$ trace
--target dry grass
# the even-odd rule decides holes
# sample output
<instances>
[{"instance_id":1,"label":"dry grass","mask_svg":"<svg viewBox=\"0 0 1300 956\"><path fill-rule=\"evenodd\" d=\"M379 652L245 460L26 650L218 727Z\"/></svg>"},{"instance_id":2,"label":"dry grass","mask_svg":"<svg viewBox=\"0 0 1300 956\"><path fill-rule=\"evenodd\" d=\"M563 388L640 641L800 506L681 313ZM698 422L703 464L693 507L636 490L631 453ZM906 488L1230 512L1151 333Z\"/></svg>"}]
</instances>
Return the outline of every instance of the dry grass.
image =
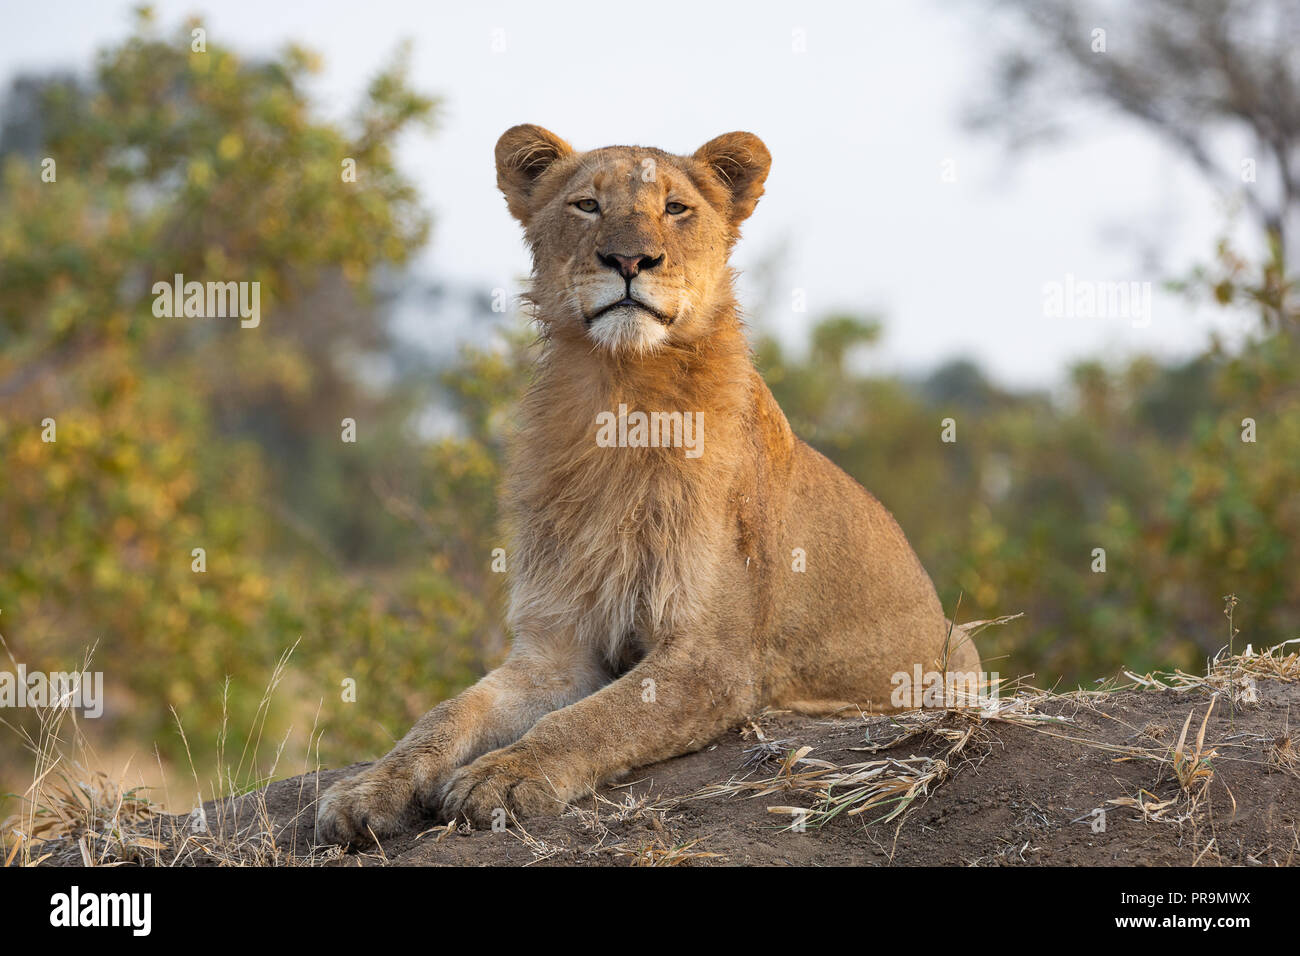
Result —
<instances>
[{"instance_id":1,"label":"dry grass","mask_svg":"<svg viewBox=\"0 0 1300 956\"><path fill-rule=\"evenodd\" d=\"M608 852L629 859L632 866L665 867L688 865L702 861L726 859L723 855L718 853L699 851L692 849L702 841L696 839L673 845L666 845L660 837L654 837L648 842L634 848L624 844L616 844L603 848Z\"/></svg>"},{"instance_id":2,"label":"dry grass","mask_svg":"<svg viewBox=\"0 0 1300 956\"><path fill-rule=\"evenodd\" d=\"M164 845L143 834L160 811L138 788L127 789L102 771L89 772L73 761L61 761L57 768L52 768L27 794L37 794L37 799L26 799L27 811L8 818L0 827L9 839L5 865L37 865L50 855L39 847L66 841L76 841L84 866L107 865L112 861L133 861L150 852L165 849Z\"/></svg>"},{"instance_id":3,"label":"dry grass","mask_svg":"<svg viewBox=\"0 0 1300 956\"><path fill-rule=\"evenodd\" d=\"M1212 760L1220 755L1213 749L1207 749L1204 742L1208 723L1218 698L1216 694L1211 700L1200 726L1194 751L1187 748L1187 737L1194 714L1189 713L1170 758L1175 775L1181 787L1193 799L1205 790L1214 777Z\"/></svg>"},{"instance_id":4,"label":"dry grass","mask_svg":"<svg viewBox=\"0 0 1300 956\"><path fill-rule=\"evenodd\" d=\"M298 848L283 845L279 836L286 828L273 822L260 787L276 777L286 739L280 741L265 772L260 772L262 738L274 693L284 677L293 647L279 658L258 707L252 729L233 766L227 759L227 687L223 689L223 719L216 743L217 774L203 794L181 718L172 711L189 759L195 803L188 818L163 813L141 787L129 788L102 772L84 769L98 762L73 710L57 706L37 709L36 735L10 725L34 757L33 782L20 797L20 809L0 824L0 846L5 847L3 865L33 866L74 849L82 866L110 866L133 863L161 866L213 865L220 866L275 866L318 865L341 857L339 848ZM299 801L299 814L312 804L317 794L302 792ZM319 740L315 722L309 735L311 753ZM93 647L81 670L89 672Z\"/></svg>"},{"instance_id":5,"label":"dry grass","mask_svg":"<svg viewBox=\"0 0 1300 956\"><path fill-rule=\"evenodd\" d=\"M1144 823L1173 824L1190 828L1190 844L1195 852L1194 866L1207 861L1222 863L1216 834L1217 822L1208 794L1215 781L1227 798L1229 819L1237 813L1237 801L1227 781L1217 771L1227 762L1261 763L1267 770L1300 776L1300 761L1288 728L1270 737L1254 732L1236 732L1237 709L1259 705L1259 680L1300 681L1300 638L1257 652L1250 644L1240 653L1233 653L1231 642L1208 661L1205 675L1193 675L1180 670L1139 675L1127 670L1122 673L1132 684L1111 684L1094 692L1076 692L1073 696L1099 716L1117 721L1103 709L1107 696L1117 690L1153 690L1174 692L1209 691L1212 697L1203 714L1196 708L1189 710L1175 744L1168 744L1169 728L1149 723L1131 734L1151 745L1118 746L1077 737L1068 738L1080 744L1112 752L1116 761L1147 760L1157 766L1156 785L1168 780L1178 788L1162 797L1145 788L1107 801L1108 805L1133 809ZM1207 740L1211 717L1221 698L1228 702L1228 729L1213 741ZM1233 756L1232 751L1251 745L1263 744L1264 761ZM1225 609L1233 635L1231 615L1233 601ZM1192 726L1199 718L1198 728L1193 740Z\"/></svg>"},{"instance_id":6,"label":"dry grass","mask_svg":"<svg viewBox=\"0 0 1300 956\"><path fill-rule=\"evenodd\" d=\"M531 866L563 855L584 857L612 856L635 866L670 867L724 860L723 854L697 849L703 838L676 840L672 837L670 811L680 805L678 799L660 800L647 793L636 795L628 789L618 801L596 791L589 793L591 807L576 803L569 806L561 816L575 820L591 835L579 846L549 842L530 832L525 824L510 813L508 828L504 830L531 854L532 859L524 866ZM440 842L453 836L470 834L474 829L466 822L453 822L426 830L417 839L436 832L435 842ZM640 823L652 832L634 839L618 838L618 832ZM640 780L621 785L630 788Z\"/></svg>"},{"instance_id":7,"label":"dry grass","mask_svg":"<svg viewBox=\"0 0 1300 956\"><path fill-rule=\"evenodd\" d=\"M593 805L591 810L576 806L571 807L567 814L579 818L586 828L596 834L596 842L586 849L585 854L610 854L626 860L633 866L678 866L725 860L723 854L696 849L702 838L675 842L671 832L673 821L671 811L679 806L680 800L655 798L648 792L637 795L627 788L621 801L615 801L597 792L592 793ZM653 833L640 839L614 842L615 832L611 824L622 829L637 823L645 824ZM635 786L635 781L622 786L628 788Z\"/></svg>"},{"instance_id":8,"label":"dry grass","mask_svg":"<svg viewBox=\"0 0 1300 956\"><path fill-rule=\"evenodd\" d=\"M48 706L34 708L36 723L35 731L0 720L33 756L33 778L30 786L20 797L20 810L0 823L0 842L5 866L36 866L50 855L44 848L53 841L79 839L86 834L122 834L124 828L150 815L148 800L137 790L126 790L103 775L87 774L82 763L67 756L65 751L87 753L89 748L73 708L57 700ZM86 653L80 673L90 672L95 647L91 647ZM83 842L81 855L88 866L96 862ZM1 634L0 643L16 670L18 666Z\"/></svg>"},{"instance_id":9,"label":"dry grass","mask_svg":"<svg viewBox=\"0 0 1300 956\"><path fill-rule=\"evenodd\" d=\"M1195 711L1189 712L1176 744L1161 754L1157 748L1134 748L1133 756L1152 760L1172 769L1173 777L1178 783L1179 791L1163 799L1143 787L1134 795L1107 800L1107 805L1135 809L1142 821L1148 823L1166 823L1179 825L1194 821L1202 798L1216 775L1212 760L1219 757L1218 752L1204 744L1210 717L1218 700L1217 693L1211 700L1201 721L1194 747L1188 747L1188 736ZM1157 735L1144 733L1159 743Z\"/></svg>"},{"instance_id":10,"label":"dry grass","mask_svg":"<svg viewBox=\"0 0 1300 956\"><path fill-rule=\"evenodd\" d=\"M1300 779L1300 751L1296 750L1291 733L1285 732L1276 736L1266 747L1266 761L1270 771L1287 773Z\"/></svg>"},{"instance_id":11,"label":"dry grass","mask_svg":"<svg viewBox=\"0 0 1300 956\"><path fill-rule=\"evenodd\" d=\"M768 812L794 818L784 829L793 830L822 826L838 816L855 817L875 811L871 822L887 822L900 816L916 801L948 778L960 763L975 759L968 752L972 742L982 739L984 726L999 722L1032 725L1061 722L1062 718L1038 712L1030 695L1019 695L1015 698L986 701L982 707L906 712L893 718L894 735L884 742L846 749L870 754L892 749L916 737L939 741L941 753L931 756L886 757L841 765L809 756L813 748L806 746L789 750L771 774L756 777L744 776L706 787L686 799L696 800L720 797L761 798L775 794L808 796L813 800L812 806L769 805Z\"/></svg>"},{"instance_id":12,"label":"dry grass","mask_svg":"<svg viewBox=\"0 0 1300 956\"><path fill-rule=\"evenodd\" d=\"M1285 650L1292 645L1300 645L1300 637L1258 652L1249 644L1241 654L1231 654L1227 647L1223 648L1209 661L1205 675L1195 675L1179 670L1167 672L1157 671L1141 675L1125 670L1123 675L1133 682L1132 686L1144 689L1170 690L1183 692L1196 689L1209 688L1236 704L1249 705L1258 701L1257 681L1263 679L1290 681L1300 680L1300 648L1290 651Z\"/></svg>"}]
</instances>

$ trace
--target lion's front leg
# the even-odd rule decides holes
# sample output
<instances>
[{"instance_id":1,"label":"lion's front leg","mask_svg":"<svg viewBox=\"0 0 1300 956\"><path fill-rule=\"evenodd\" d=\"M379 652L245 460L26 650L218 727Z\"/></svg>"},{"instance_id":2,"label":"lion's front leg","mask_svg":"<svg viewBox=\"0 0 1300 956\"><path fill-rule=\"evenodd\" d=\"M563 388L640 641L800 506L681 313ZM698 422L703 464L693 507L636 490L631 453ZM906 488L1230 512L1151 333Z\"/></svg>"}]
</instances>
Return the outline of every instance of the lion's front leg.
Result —
<instances>
[{"instance_id":1,"label":"lion's front leg","mask_svg":"<svg viewBox=\"0 0 1300 956\"><path fill-rule=\"evenodd\" d=\"M517 642L507 661L468 690L426 713L388 755L352 777L335 783L319 799L316 816L316 842L358 845L408 829L437 810L443 787L457 768L488 751L516 740L544 714L591 693L608 678L588 650L563 642L540 642L536 638Z\"/></svg>"},{"instance_id":2,"label":"lion's front leg","mask_svg":"<svg viewBox=\"0 0 1300 956\"><path fill-rule=\"evenodd\" d=\"M442 812L461 816L483 827L506 815L558 814L569 802L633 768L701 748L757 708L758 686L748 662L733 654L686 653L676 646L650 655L628 673L591 696L541 718L532 729L512 745L484 755L454 772L443 789Z\"/></svg>"}]
</instances>

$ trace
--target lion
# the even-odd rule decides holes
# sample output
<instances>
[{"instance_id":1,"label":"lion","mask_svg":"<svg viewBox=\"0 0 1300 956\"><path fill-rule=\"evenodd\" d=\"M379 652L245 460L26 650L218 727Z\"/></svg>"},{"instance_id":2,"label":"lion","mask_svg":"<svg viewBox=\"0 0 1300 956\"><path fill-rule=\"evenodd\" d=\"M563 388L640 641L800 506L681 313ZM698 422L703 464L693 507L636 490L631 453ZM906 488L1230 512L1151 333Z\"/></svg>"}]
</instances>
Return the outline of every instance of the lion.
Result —
<instances>
[{"instance_id":1,"label":"lion","mask_svg":"<svg viewBox=\"0 0 1300 956\"><path fill-rule=\"evenodd\" d=\"M720 135L686 157L651 148L616 146L581 152L541 126L519 125L502 134L495 151L498 184L533 254L530 300L541 335L535 374L519 408L503 496L509 580L507 622L514 639L505 662L458 696L437 705L380 761L329 788L319 800L316 833L321 842L351 844L407 829L430 815L480 824L552 812L638 767L699 749L767 706L814 714L897 710L891 691L916 670L976 675L981 662L970 636L947 620L932 582L891 514L859 484L795 435L751 359L729 266L730 253L763 192L771 155L760 139L747 131Z\"/></svg>"}]
</instances>

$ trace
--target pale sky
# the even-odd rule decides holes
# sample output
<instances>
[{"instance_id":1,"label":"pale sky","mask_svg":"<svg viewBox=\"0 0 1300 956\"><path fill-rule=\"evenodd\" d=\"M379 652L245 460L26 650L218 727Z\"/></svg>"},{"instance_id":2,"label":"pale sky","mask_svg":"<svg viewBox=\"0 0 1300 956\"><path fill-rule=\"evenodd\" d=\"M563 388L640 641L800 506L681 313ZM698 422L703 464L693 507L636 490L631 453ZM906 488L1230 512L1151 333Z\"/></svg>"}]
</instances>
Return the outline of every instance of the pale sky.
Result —
<instances>
[{"instance_id":1,"label":"pale sky","mask_svg":"<svg viewBox=\"0 0 1300 956\"><path fill-rule=\"evenodd\" d=\"M163 0L154 4L165 36L190 13L203 13L209 41L266 54L292 39L322 54L325 68L313 90L326 114L343 117L404 37L413 41L412 83L444 100L439 128L404 140L398 159L435 215L433 237L419 264L432 276L517 291L528 264L519 232L495 188L492 150L499 133L520 121L545 125L581 149L626 142L688 153L720 132L744 128L761 136L774 156L766 194L746 228L734 262L746 273L741 300L756 305L760 285L776 290L767 318L792 343L811 319L830 309L882 312L887 333L871 367L912 373L959 355L972 356L1006 384L1045 385L1057 381L1069 360L1147 351L1166 356L1190 355L1203 345L1211 328L1238 333L1248 320L1167 295L1158 287L1165 274L1143 262L1138 237L1159 248L1167 271L1181 273L1209 256L1226 220L1221 201L1183 163L1137 128L1118 120L1084 115L1078 137L1010 163L998 140L971 134L960 121L974 94L986 87L995 30L982 4L940 0L871 3L747 3L659 2L654 4L346 2L276 3L265 0L227 0L209 5ZM92 51L129 31L135 1L3 3L0 79L22 69L89 68ZM1045 317L1043 285L1068 276L1077 280L1153 282L1152 317L1144 329L1125 319ZM768 276L758 267L784 248L781 272ZM807 313L790 309L796 288L806 295ZM795 52L796 30L807 50Z\"/></svg>"}]
</instances>

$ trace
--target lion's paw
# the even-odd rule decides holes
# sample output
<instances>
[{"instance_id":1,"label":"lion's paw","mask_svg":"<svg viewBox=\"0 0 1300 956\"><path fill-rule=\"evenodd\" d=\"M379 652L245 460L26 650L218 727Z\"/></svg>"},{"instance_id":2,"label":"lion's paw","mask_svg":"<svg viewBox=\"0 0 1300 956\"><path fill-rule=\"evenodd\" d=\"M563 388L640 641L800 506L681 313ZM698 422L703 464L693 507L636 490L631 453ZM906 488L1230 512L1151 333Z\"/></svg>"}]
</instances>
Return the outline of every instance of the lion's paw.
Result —
<instances>
[{"instance_id":1,"label":"lion's paw","mask_svg":"<svg viewBox=\"0 0 1300 956\"><path fill-rule=\"evenodd\" d=\"M539 772L516 754L508 749L487 754L459 769L452 775L442 792L442 810L450 818L463 817L476 826L486 827L506 818L545 815L558 815L565 807L570 794L552 778Z\"/></svg>"},{"instance_id":2,"label":"lion's paw","mask_svg":"<svg viewBox=\"0 0 1300 956\"><path fill-rule=\"evenodd\" d=\"M366 844L409 828L415 824L417 813L410 784L398 775L374 767L337 782L322 794L317 804L315 838L316 844L338 844L346 847Z\"/></svg>"}]
</instances>

